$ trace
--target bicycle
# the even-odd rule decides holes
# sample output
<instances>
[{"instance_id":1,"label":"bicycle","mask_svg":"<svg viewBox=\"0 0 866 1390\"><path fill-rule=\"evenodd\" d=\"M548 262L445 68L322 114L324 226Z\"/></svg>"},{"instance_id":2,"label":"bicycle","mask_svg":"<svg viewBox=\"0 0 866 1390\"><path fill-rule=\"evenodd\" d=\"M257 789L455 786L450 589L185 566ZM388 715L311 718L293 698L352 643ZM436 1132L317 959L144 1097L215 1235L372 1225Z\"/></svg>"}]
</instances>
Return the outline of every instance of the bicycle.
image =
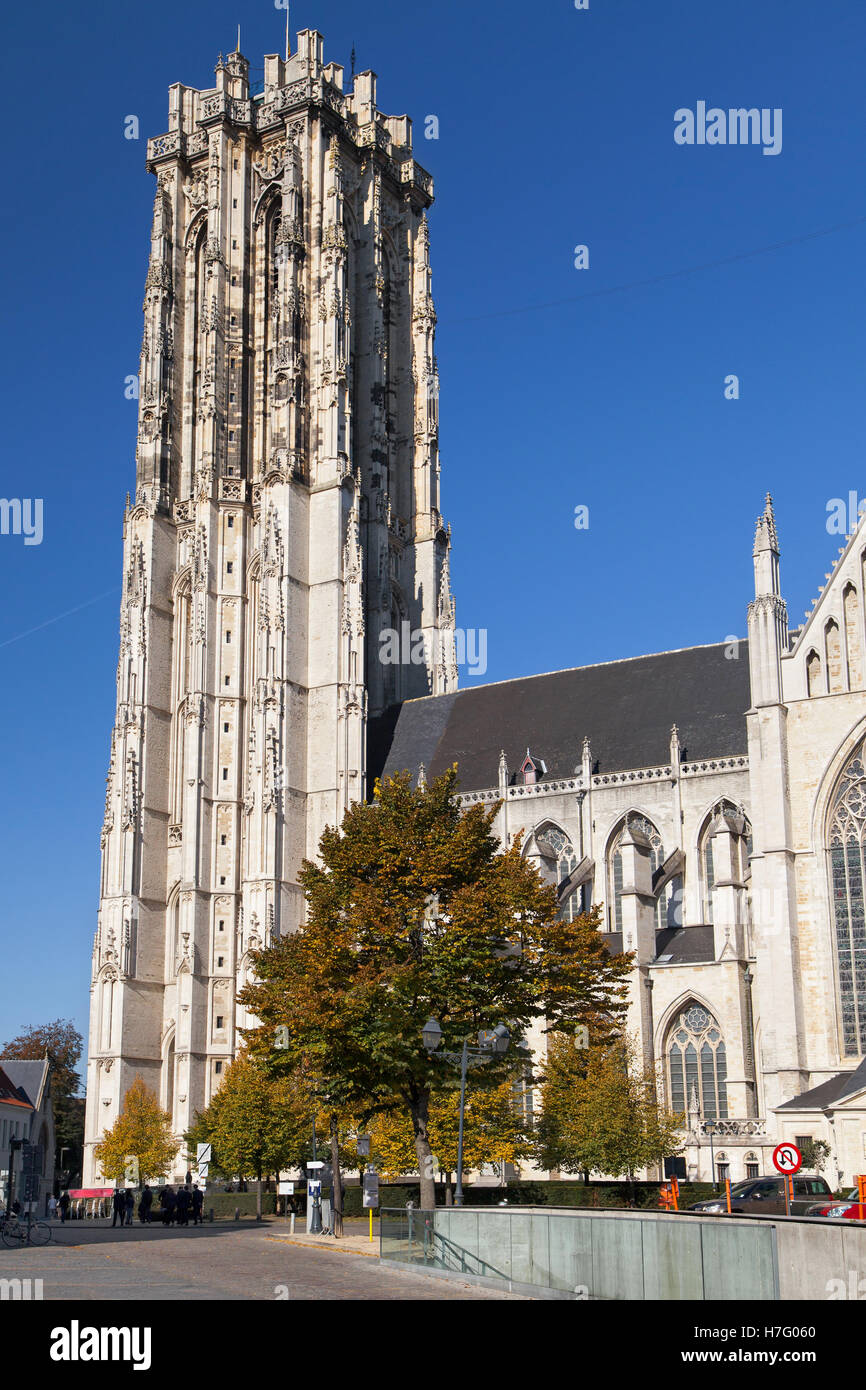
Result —
<instances>
[{"instance_id":1,"label":"bicycle","mask_svg":"<svg viewBox=\"0 0 866 1390\"><path fill-rule=\"evenodd\" d=\"M0 1235L5 1246L9 1249L26 1244L37 1246L42 1246L50 1242L52 1238L52 1229L47 1223L39 1221L28 1222L13 1214L0 1218Z\"/></svg>"}]
</instances>

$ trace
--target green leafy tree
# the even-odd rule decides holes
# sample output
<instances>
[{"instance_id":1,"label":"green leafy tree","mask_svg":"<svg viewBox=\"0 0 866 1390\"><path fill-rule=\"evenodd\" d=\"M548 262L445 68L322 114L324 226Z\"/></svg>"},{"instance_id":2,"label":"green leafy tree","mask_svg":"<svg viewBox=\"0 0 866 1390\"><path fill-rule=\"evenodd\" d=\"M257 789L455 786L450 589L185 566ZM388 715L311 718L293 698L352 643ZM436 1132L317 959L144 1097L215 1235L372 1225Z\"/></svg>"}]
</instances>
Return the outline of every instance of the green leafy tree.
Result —
<instances>
[{"instance_id":1,"label":"green leafy tree","mask_svg":"<svg viewBox=\"0 0 866 1390\"><path fill-rule=\"evenodd\" d=\"M80 1095L81 1077L77 1069L83 1051L83 1038L70 1020L58 1019L44 1025L27 1027L15 1038L3 1045L0 1057L39 1060L47 1054L52 1066L50 1087L57 1149L54 1163L60 1168L60 1154L65 1148L70 1151L62 1166L69 1171L80 1169L84 1134L84 1107Z\"/></svg>"},{"instance_id":2,"label":"green leafy tree","mask_svg":"<svg viewBox=\"0 0 866 1390\"><path fill-rule=\"evenodd\" d=\"M803 1169L810 1172L821 1173L831 1153L831 1146L824 1140L811 1138L800 1145Z\"/></svg>"},{"instance_id":3,"label":"green leafy tree","mask_svg":"<svg viewBox=\"0 0 866 1390\"><path fill-rule=\"evenodd\" d=\"M552 1038L542 1074L541 1105L538 1127L537 1155L543 1167L628 1178L631 1183L636 1172L681 1152L684 1115L668 1111L658 1100L658 1084L654 1072L639 1065L635 1045L624 1038L603 1041L587 1048L577 1046L575 1038L561 1035Z\"/></svg>"},{"instance_id":4,"label":"green leafy tree","mask_svg":"<svg viewBox=\"0 0 866 1390\"><path fill-rule=\"evenodd\" d=\"M586 1016L604 1011L616 1018L623 1009L630 958L609 956L593 912L569 922L558 919L555 893L521 855L519 840L501 852L491 827L499 806L461 808L456 791L456 767L426 786L413 788L408 772L376 785L374 804L354 803L345 814L341 829L326 828L319 844L320 863L305 862L300 875L308 906L307 922L256 958L257 981L244 988L239 998L262 1023L247 1035L251 1048L273 1068L290 1067L304 1058L338 1111L369 1116L402 1109L411 1119L422 1205L435 1201L429 1128L430 1097L447 1084L442 1063L428 1055L420 1033L430 1015L442 1025L442 1050L460 1051L464 1038L504 1021L513 1035L509 1052L476 1072L472 1087L496 1087L525 1060L517 1050L526 1029L538 1017L565 1032L578 1027ZM283 1029L285 1051L274 1051L275 1029Z\"/></svg>"},{"instance_id":5,"label":"green leafy tree","mask_svg":"<svg viewBox=\"0 0 866 1390\"><path fill-rule=\"evenodd\" d=\"M177 1141L172 1133L170 1116L160 1108L156 1094L137 1076L125 1095L121 1112L111 1129L104 1131L103 1140L95 1147L94 1156L107 1180L118 1182L133 1176L134 1180L143 1184L168 1172L177 1153Z\"/></svg>"},{"instance_id":6,"label":"green leafy tree","mask_svg":"<svg viewBox=\"0 0 866 1390\"><path fill-rule=\"evenodd\" d=\"M223 1174L255 1179L257 1186L257 1212L261 1217L262 1206L261 1193L264 1176L300 1164L306 1157L315 1102L304 1079L297 1071L280 1076L269 1075L244 1051L227 1068L221 1086L205 1111L197 1115L195 1123L185 1137L189 1154L193 1152L198 1142L211 1142L215 1164Z\"/></svg>"}]
</instances>

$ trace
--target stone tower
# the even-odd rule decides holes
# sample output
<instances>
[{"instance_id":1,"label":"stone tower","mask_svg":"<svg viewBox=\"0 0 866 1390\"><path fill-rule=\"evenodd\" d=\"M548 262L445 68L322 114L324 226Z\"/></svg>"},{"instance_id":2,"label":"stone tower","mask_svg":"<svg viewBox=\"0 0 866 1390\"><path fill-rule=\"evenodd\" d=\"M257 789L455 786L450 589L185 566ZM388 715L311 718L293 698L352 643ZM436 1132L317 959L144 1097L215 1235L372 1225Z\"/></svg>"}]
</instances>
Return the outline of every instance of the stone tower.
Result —
<instances>
[{"instance_id":1,"label":"stone tower","mask_svg":"<svg viewBox=\"0 0 866 1390\"><path fill-rule=\"evenodd\" d=\"M126 506L119 666L102 841L101 900L93 954L85 1181L95 1181L92 1146L113 1122L136 1073L158 1092L179 1137L218 1087L244 1021L234 999L248 972L251 952L299 925L304 910L296 874L326 825L339 823L348 804L365 796L366 720L400 699L456 688L453 600L449 589L448 536L439 511L438 389L426 211L432 200L432 178L413 160L410 120L377 111L375 74L364 72L344 94L342 67L323 63L321 35L304 30L292 58L265 57L263 92L251 93L248 61L238 52L218 61L213 89L170 88L168 131L148 143L148 168L157 182L145 292L135 498ZM381 634L394 629L425 637L405 664L383 663Z\"/></svg>"}]
</instances>

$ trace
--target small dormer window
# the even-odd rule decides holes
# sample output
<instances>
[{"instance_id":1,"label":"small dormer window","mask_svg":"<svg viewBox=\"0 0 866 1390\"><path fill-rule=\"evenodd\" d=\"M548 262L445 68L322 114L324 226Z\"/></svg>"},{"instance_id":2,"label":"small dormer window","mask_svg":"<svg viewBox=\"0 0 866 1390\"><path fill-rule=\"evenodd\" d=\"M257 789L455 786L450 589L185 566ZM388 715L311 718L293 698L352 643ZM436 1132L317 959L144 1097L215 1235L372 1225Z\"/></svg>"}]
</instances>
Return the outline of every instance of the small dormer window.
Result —
<instances>
[{"instance_id":1,"label":"small dormer window","mask_svg":"<svg viewBox=\"0 0 866 1390\"><path fill-rule=\"evenodd\" d=\"M539 758L534 757L527 748L526 755L516 777L516 781L525 785L534 785L545 775L547 770L544 762Z\"/></svg>"}]
</instances>

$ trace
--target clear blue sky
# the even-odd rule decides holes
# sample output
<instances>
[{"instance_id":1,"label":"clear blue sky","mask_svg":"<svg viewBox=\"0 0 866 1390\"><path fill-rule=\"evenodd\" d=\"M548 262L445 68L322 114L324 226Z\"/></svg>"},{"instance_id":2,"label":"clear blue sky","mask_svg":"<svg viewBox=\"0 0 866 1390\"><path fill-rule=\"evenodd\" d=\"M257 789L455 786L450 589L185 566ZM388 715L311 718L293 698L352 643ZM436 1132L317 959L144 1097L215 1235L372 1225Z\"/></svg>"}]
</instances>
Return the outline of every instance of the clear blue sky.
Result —
<instances>
[{"instance_id":1,"label":"clear blue sky","mask_svg":"<svg viewBox=\"0 0 866 1390\"><path fill-rule=\"evenodd\" d=\"M453 577L460 624L489 630L489 680L721 639L745 631L754 519L767 488L776 498L784 591L795 623L816 592L840 542L825 531L827 499L866 487L864 468L864 67L866 10L861 0L731 0L715 7L688 0L591 0L588 13L566 0L517 7L511 0L312 4L293 4L292 27L322 30L327 59L378 71L381 108L414 117L417 156L437 180L431 223L440 369L444 512L454 527ZM16 6L4 19L7 209L2 221L4 437L1 495L44 499L44 542L0 535L3 918L0 1042L26 1024L69 1015L86 1032L90 953L97 909L99 839L117 654L123 501L132 486L136 405L123 399L124 376L136 371L154 180L144 171L144 137L166 130L168 83L211 86L216 53L234 48L237 19L252 68L281 47L285 13L269 4L151 0L145 5L63 5ZM765 157L759 147L675 145L673 112L696 105L783 108L783 152ZM142 140L123 139L126 115L140 116ZM590 269L573 268L575 244L590 246ZM739 375L740 400L724 400L724 377ZM439 141L423 139L426 115L439 116ZM576 505L590 507L589 531L574 530Z\"/></svg>"}]
</instances>

